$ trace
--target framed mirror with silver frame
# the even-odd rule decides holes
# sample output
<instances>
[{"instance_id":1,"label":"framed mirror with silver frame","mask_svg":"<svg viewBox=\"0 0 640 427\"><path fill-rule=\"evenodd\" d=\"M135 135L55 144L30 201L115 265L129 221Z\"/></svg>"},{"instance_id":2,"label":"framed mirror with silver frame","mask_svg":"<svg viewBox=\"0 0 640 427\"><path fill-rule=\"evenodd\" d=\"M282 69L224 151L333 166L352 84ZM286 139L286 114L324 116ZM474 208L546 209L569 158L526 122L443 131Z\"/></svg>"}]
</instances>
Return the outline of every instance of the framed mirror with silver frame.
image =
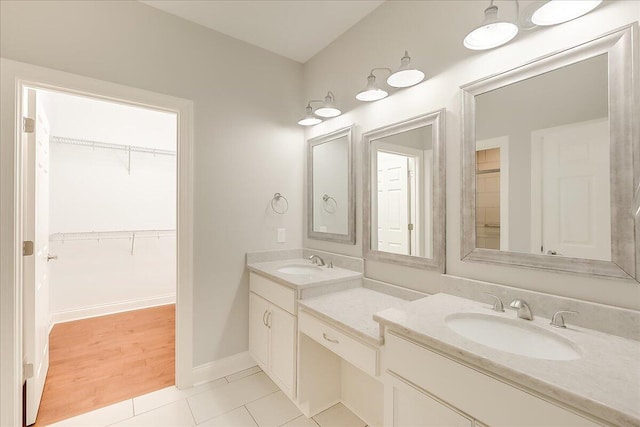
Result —
<instances>
[{"instance_id":1,"label":"framed mirror with silver frame","mask_svg":"<svg viewBox=\"0 0 640 427\"><path fill-rule=\"evenodd\" d=\"M437 111L368 132L363 135L364 154L363 213L364 228L363 233L364 255L366 259L443 272L445 268L445 159L444 133L445 109Z\"/></svg>"},{"instance_id":2,"label":"framed mirror with silver frame","mask_svg":"<svg viewBox=\"0 0 640 427\"><path fill-rule=\"evenodd\" d=\"M461 239L461 259L618 278L639 280L638 230L640 210L634 211L634 190L640 183L640 145L638 131L638 88L635 84L637 23L572 48L540 58L517 68L462 86L463 108Z\"/></svg>"},{"instance_id":3,"label":"framed mirror with silver frame","mask_svg":"<svg viewBox=\"0 0 640 427\"><path fill-rule=\"evenodd\" d=\"M309 238L347 244L355 244L355 197L352 135L354 125L308 140L307 164L308 168L307 187L307 225Z\"/></svg>"}]
</instances>

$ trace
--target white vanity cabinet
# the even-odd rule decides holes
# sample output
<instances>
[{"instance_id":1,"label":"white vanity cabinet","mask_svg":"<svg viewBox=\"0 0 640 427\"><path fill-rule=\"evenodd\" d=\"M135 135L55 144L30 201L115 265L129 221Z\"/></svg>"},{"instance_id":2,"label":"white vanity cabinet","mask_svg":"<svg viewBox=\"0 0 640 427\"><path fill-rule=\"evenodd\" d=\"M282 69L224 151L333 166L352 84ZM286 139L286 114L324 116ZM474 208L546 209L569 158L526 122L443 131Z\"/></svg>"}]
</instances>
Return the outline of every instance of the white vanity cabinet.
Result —
<instances>
[{"instance_id":1,"label":"white vanity cabinet","mask_svg":"<svg viewBox=\"0 0 640 427\"><path fill-rule=\"evenodd\" d=\"M297 320L295 314L295 306L296 292L292 289L272 281L257 274L250 273L250 289L249 348L250 353L265 373L291 398L295 398L296 350Z\"/></svg>"},{"instance_id":2,"label":"white vanity cabinet","mask_svg":"<svg viewBox=\"0 0 640 427\"><path fill-rule=\"evenodd\" d=\"M462 426L543 426L547 427L592 426L601 425L573 411L508 383L463 364L445 355L388 330L385 334L385 426L408 427L441 425Z\"/></svg>"}]
</instances>

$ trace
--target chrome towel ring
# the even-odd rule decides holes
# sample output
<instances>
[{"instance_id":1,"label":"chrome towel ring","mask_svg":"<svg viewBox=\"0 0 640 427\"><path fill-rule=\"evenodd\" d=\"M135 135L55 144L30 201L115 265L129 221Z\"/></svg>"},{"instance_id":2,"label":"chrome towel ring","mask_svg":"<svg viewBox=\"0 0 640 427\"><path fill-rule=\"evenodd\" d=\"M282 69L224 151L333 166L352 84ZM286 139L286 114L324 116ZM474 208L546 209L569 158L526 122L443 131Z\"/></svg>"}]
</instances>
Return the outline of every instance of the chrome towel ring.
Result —
<instances>
[{"instance_id":1,"label":"chrome towel ring","mask_svg":"<svg viewBox=\"0 0 640 427\"><path fill-rule=\"evenodd\" d=\"M288 204L288 200L280 193L275 193L271 201L271 207L274 212L278 214L285 214L288 210L289 206ZM284 201L284 206L282 205L281 201Z\"/></svg>"},{"instance_id":2,"label":"chrome towel ring","mask_svg":"<svg viewBox=\"0 0 640 427\"><path fill-rule=\"evenodd\" d=\"M323 204L323 209L328 213L333 214L336 212L337 208L337 201L332 197L326 194L324 194L322 198L324 203ZM328 202L332 199L333 203Z\"/></svg>"}]
</instances>

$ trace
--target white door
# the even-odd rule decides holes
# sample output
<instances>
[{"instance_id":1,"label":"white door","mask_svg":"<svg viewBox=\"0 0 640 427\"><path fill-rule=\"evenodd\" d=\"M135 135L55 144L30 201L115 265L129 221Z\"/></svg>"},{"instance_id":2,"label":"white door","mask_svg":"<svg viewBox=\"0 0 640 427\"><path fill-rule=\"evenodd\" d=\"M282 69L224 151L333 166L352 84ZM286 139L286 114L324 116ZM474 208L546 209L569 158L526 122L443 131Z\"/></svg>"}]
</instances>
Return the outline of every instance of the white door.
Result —
<instances>
[{"instance_id":1,"label":"white door","mask_svg":"<svg viewBox=\"0 0 640 427\"><path fill-rule=\"evenodd\" d=\"M27 378L27 391L26 402L27 426L35 422L42 395L49 364L49 333L50 323L49 300L49 273L48 269L49 241L49 123L37 99L36 91L29 89L24 97L27 105L23 115L35 120L35 133L23 133L24 185L24 240L34 242L34 254L23 258L24 266L23 289L24 355L25 371Z\"/></svg>"},{"instance_id":2,"label":"white door","mask_svg":"<svg viewBox=\"0 0 640 427\"><path fill-rule=\"evenodd\" d=\"M270 362L271 373L286 387L285 394L293 397L294 373L296 368L295 351L296 342L295 344L296 331L295 318L289 313L270 303L270 313L267 320L270 330L271 337Z\"/></svg>"},{"instance_id":3,"label":"white door","mask_svg":"<svg viewBox=\"0 0 640 427\"><path fill-rule=\"evenodd\" d=\"M607 260L611 260L610 207L610 197L609 134L607 119L580 123L547 130L543 136L542 145L542 233L541 252L549 254L555 254L571 257Z\"/></svg>"},{"instance_id":4,"label":"white door","mask_svg":"<svg viewBox=\"0 0 640 427\"><path fill-rule=\"evenodd\" d=\"M408 157L402 155L379 151L377 160L378 176L377 196L378 212L378 230L377 234L379 251L401 254L409 254L409 227L410 219L408 177L408 171L409 161Z\"/></svg>"},{"instance_id":5,"label":"white door","mask_svg":"<svg viewBox=\"0 0 640 427\"><path fill-rule=\"evenodd\" d=\"M269 371L269 331L267 322L267 318L269 311L269 305L267 301L250 291L249 346L250 354L263 370Z\"/></svg>"}]
</instances>

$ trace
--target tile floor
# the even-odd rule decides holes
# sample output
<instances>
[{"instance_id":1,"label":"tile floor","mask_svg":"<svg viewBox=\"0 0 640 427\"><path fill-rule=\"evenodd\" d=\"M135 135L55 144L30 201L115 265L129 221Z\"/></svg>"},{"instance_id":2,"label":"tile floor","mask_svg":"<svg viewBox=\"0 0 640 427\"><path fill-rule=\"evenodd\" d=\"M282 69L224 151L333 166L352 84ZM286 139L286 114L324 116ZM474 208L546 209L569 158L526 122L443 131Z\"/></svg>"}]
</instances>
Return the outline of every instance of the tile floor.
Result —
<instances>
[{"instance_id":1,"label":"tile floor","mask_svg":"<svg viewBox=\"0 0 640 427\"><path fill-rule=\"evenodd\" d=\"M51 427L123 427L127 426L172 427L191 426L216 427L365 427L366 424L340 403L310 419L306 418L288 398L278 388L258 366L219 379L185 390L179 390L174 386L163 389L52 424Z\"/></svg>"}]
</instances>

